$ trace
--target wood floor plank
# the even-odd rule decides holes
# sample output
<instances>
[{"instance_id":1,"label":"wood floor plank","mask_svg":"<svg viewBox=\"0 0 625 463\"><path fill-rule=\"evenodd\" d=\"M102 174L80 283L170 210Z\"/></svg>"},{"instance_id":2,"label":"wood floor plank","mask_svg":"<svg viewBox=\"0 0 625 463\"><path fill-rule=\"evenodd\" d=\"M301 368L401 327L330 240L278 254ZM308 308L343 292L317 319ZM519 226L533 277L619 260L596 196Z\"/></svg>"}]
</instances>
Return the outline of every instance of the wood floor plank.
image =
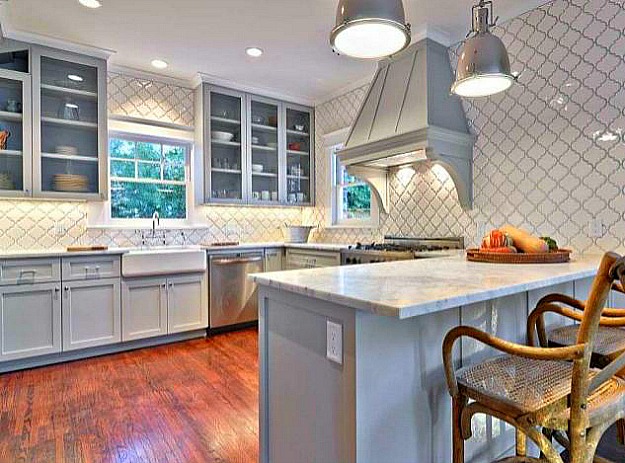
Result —
<instances>
[{"instance_id":1,"label":"wood floor plank","mask_svg":"<svg viewBox=\"0 0 625 463\"><path fill-rule=\"evenodd\" d=\"M19 372L0 375L0 462L55 463L240 463L256 462L258 458L258 377L257 330L251 329L233 333L222 334L203 340L196 340Z\"/></svg>"}]
</instances>

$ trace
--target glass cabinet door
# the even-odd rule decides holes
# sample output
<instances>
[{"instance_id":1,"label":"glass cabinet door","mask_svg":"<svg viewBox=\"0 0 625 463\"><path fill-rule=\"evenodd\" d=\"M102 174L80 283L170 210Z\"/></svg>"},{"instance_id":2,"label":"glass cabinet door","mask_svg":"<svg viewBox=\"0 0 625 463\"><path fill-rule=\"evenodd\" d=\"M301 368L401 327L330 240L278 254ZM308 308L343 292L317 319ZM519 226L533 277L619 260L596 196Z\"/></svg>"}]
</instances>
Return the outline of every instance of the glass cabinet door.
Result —
<instances>
[{"instance_id":1,"label":"glass cabinet door","mask_svg":"<svg viewBox=\"0 0 625 463\"><path fill-rule=\"evenodd\" d=\"M250 203L276 203L280 202L279 176L280 172L279 125L280 103L254 96L249 98L249 113L251 118L249 143L251 184L251 192Z\"/></svg>"},{"instance_id":2,"label":"glass cabinet door","mask_svg":"<svg viewBox=\"0 0 625 463\"><path fill-rule=\"evenodd\" d=\"M287 173L286 177L287 191L287 203L306 205L312 203L312 191L313 165L311 161L313 148L312 131L312 114L310 110L286 106L286 163Z\"/></svg>"},{"instance_id":3,"label":"glass cabinet door","mask_svg":"<svg viewBox=\"0 0 625 463\"><path fill-rule=\"evenodd\" d=\"M30 193L31 185L31 111L30 97L31 91L30 76L21 74L17 72L0 68L0 196L22 196Z\"/></svg>"},{"instance_id":4,"label":"glass cabinet door","mask_svg":"<svg viewBox=\"0 0 625 463\"><path fill-rule=\"evenodd\" d=\"M98 194L100 189L101 143L101 105L99 93L101 75L97 64L86 64L51 56L39 55L38 66L40 92L36 114L39 118L39 130L35 138L39 156L39 165L35 172L38 177L38 189L43 195L78 196Z\"/></svg>"},{"instance_id":5,"label":"glass cabinet door","mask_svg":"<svg viewBox=\"0 0 625 463\"><path fill-rule=\"evenodd\" d=\"M244 95L232 92L217 90L210 90L209 95L210 117L210 146L209 150L210 156L210 200L218 202L241 202L244 198L244 186L243 173L245 169L244 146L245 129L244 106Z\"/></svg>"}]
</instances>

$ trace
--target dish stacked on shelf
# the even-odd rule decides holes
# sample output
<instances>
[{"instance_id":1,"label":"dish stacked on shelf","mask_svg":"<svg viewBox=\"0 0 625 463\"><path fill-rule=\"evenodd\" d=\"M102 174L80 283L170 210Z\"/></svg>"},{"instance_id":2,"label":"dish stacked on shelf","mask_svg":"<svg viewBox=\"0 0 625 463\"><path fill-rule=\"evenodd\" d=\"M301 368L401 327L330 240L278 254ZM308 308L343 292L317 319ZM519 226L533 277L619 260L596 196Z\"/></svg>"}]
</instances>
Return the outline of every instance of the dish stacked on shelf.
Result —
<instances>
[{"instance_id":1,"label":"dish stacked on shelf","mask_svg":"<svg viewBox=\"0 0 625 463\"><path fill-rule=\"evenodd\" d=\"M79 153L78 152L77 148L72 146L67 146L61 145L56 147L56 153L59 154L67 156L75 156Z\"/></svg>"},{"instance_id":2,"label":"dish stacked on shelf","mask_svg":"<svg viewBox=\"0 0 625 463\"><path fill-rule=\"evenodd\" d=\"M55 191L74 192L85 192L89 191L89 181L87 176L74 174L54 174L53 177L53 188Z\"/></svg>"},{"instance_id":3,"label":"dish stacked on shelf","mask_svg":"<svg viewBox=\"0 0 625 463\"><path fill-rule=\"evenodd\" d=\"M0 190L14 190L15 188L14 182L13 182L11 174L8 172L0 172Z\"/></svg>"}]
</instances>

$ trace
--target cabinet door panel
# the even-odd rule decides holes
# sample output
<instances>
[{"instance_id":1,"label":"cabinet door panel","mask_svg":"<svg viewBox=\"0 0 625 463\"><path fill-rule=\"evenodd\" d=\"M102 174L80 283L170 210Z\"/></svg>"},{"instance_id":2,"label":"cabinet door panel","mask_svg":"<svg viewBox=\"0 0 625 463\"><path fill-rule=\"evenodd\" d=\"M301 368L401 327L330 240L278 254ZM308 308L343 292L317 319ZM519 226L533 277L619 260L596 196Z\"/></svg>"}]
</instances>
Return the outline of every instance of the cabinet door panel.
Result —
<instances>
[{"instance_id":1,"label":"cabinet door panel","mask_svg":"<svg viewBox=\"0 0 625 463\"><path fill-rule=\"evenodd\" d=\"M207 284L206 274L198 274L185 276L171 277L168 280L168 323L169 333L181 332L204 328L208 328L208 317Z\"/></svg>"},{"instance_id":2,"label":"cabinet door panel","mask_svg":"<svg viewBox=\"0 0 625 463\"><path fill-rule=\"evenodd\" d=\"M122 282L122 340L127 341L163 335L167 334L167 309L166 280L159 278L146 278L148 279L127 280Z\"/></svg>"},{"instance_id":3,"label":"cabinet door panel","mask_svg":"<svg viewBox=\"0 0 625 463\"><path fill-rule=\"evenodd\" d=\"M64 288L63 311L63 350L67 351L116 343L121 341L121 320L120 283L119 279L109 279L98 281L78 281L67 284Z\"/></svg>"},{"instance_id":4,"label":"cabinet door panel","mask_svg":"<svg viewBox=\"0 0 625 463\"><path fill-rule=\"evenodd\" d=\"M0 291L0 347L0 360L12 360L60 352L61 348L61 305L58 284L51 283L34 285L3 287Z\"/></svg>"}]
</instances>

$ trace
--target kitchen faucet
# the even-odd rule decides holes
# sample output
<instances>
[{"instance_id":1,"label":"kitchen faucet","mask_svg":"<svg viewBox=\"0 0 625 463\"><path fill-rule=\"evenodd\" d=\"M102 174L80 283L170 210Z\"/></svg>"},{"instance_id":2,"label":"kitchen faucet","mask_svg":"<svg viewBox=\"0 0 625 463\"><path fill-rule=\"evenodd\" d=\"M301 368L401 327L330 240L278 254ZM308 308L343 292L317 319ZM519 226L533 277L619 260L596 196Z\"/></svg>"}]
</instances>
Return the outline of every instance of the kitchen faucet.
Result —
<instances>
[{"instance_id":1,"label":"kitchen faucet","mask_svg":"<svg viewBox=\"0 0 625 463\"><path fill-rule=\"evenodd\" d=\"M160 226L160 217L158 212L156 211L155 210L152 216L152 236L154 239L156 232L156 226Z\"/></svg>"}]
</instances>

